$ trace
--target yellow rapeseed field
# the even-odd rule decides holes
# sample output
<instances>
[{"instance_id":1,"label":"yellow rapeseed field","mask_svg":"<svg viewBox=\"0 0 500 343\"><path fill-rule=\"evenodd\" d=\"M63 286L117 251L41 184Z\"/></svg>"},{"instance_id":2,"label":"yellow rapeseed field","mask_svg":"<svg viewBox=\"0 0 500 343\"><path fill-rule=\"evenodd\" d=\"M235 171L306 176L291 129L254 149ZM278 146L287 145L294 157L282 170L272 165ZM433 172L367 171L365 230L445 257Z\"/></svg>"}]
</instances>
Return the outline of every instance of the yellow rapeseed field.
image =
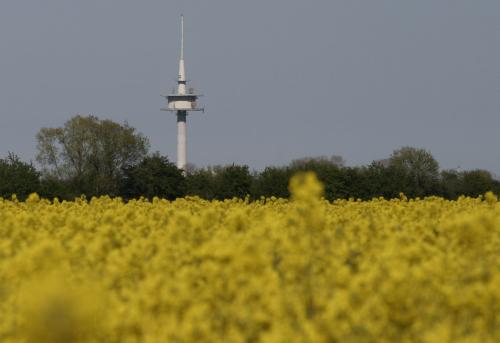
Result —
<instances>
[{"instance_id":1,"label":"yellow rapeseed field","mask_svg":"<svg viewBox=\"0 0 500 343\"><path fill-rule=\"evenodd\" d=\"M160 199L125 202L105 197L64 202L41 200L34 193L25 203L14 199L0 200L0 342L369 342L500 342L500 202L490 193L477 199L467 198L451 201L435 197L422 200L397 199L393 200L375 199L371 201L341 200L331 203L321 199L322 187L313 174L301 174L291 181L292 200L264 199L255 203L244 200L206 201L196 198L184 198L172 202Z\"/></svg>"}]
</instances>

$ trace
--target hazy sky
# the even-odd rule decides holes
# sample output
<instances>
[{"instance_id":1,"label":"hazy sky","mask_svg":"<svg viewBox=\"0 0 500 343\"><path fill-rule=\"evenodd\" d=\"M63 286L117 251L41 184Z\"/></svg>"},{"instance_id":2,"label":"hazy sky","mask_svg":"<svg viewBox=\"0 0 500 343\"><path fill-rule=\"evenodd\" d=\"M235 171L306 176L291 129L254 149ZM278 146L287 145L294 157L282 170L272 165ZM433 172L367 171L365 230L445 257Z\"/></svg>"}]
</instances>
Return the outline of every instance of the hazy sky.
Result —
<instances>
[{"instance_id":1,"label":"hazy sky","mask_svg":"<svg viewBox=\"0 0 500 343\"><path fill-rule=\"evenodd\" d=\"M176 83L179 50L179 18L182 11L186 17L186 59L188 79L193 80L193 86L204 94L205 114L194 113L188 117L188 160L197 165L245 163L256 169L269 165L281 165L301 156L343 155L349 165L365 164L389 156L394 149L407 145L429 149L445 168L485 168L500 175L500 0L494 0L253 0L249 1L229 0L181 1L159 0L0 0L0 156L12 150L26 160L34 159L36 152L35 134L41 127L61 125L74 114L92 114L122 122L126 120L151 139L152 150L158 150L175 161L176 141L175 114L159 111L165 100L159 95L168 93Z\"/></svg>"}]
</instances>

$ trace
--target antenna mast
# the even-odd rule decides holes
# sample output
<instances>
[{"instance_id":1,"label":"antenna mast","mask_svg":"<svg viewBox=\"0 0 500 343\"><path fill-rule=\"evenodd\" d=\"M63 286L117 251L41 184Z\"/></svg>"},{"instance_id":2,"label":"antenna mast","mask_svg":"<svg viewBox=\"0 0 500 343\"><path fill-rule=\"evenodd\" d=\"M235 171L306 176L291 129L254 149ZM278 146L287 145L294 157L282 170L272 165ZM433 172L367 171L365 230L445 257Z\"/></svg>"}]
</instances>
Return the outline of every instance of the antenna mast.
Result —
<instances>
[{"instance_id":1,"label":"antenna mast","mask_svg":"<svg viewBox=\"0 0 500 343\"><path fill-rule=\"evenodd\" d=\"M184 17L185 16L181 15L181 54L180 59L183 60L184 58Z\"/></svg>"}]
</instances>

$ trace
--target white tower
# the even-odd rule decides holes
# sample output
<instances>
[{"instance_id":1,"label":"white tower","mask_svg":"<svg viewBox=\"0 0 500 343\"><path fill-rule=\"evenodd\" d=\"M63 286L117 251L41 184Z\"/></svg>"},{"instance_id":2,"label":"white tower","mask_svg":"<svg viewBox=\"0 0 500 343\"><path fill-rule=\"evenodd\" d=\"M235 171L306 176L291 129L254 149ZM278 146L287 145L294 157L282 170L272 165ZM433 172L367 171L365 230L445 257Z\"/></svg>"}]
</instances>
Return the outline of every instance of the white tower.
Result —
<instances>
[{"instance_id":1,"label":"white tower","mask_svg":"<svg viewBox=\"0 0 500 343\"><path fill-rule=\"evenodd\" d=\"M187 129L186 120L189 111L203 111L203 108L198 107L197 100L200 94L195 94L193 87L186 91L186 86L187 82L186 77L184 59L184 17L181 15L181 50L179 66L179 72L177 84L177 90L172 94L167 95L167 108L161 110L176 112L177 116L177 167L186 173L187 157Z\"/></svg>"}]
</instances>

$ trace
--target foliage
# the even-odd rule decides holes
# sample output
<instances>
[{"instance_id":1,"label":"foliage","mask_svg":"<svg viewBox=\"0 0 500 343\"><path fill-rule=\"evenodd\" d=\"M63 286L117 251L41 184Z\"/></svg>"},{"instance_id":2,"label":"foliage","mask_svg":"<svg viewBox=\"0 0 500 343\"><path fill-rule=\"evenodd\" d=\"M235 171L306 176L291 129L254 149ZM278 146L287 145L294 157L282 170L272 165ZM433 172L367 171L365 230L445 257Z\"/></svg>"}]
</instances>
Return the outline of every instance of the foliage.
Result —
<instances>
[{"instance_id":1,"label":"foliage","mask_svg":"<svg viewBox=\"0 0 500 343\"><path fill-rule=\"evenodd\" d=\"M11 153L5 158L0 160L0 197L8 198L15 194L19 199L23 200L31 193L40 191L39 173L32 164L21 161L17 155Z\"/></svg>"},{"instance_id":2,"label":"foliage","mask_svg":"<svg viewBox=\"0 0 500 343\"><path fill-rule=\"evenodd\" d=\"M325 190L312 173L302 173L289 182L293 200L269 199L249 203L238 199L210 202L194 197L175 200L132 200L128 203L107 197L52 203L32 194L26 202L0 200L0 341L5 342L377 342L500 342L500 252L500 202L491 192L480 198L460 197L456 202L433 197L422 200L409 200L404 197L392 200L377 199L370 201L338 200L331 203L320 198Z\"/></svg>"},{"instance_id":3,"label":"foliage","mask_svg":"<svg viewBox=\"0 0 500 343\"><path fill-rule=\"evenodd\" d=\"M101 120L94 116L82 116L78 115L67 121L63 127L53 128L43 128L37 133L38 149L37 161L42 165L44 175L70 181L76 193L90 196L104 194L116 195L121 170L126 167L137 163L145 157L149 146L148 139L126 123L122 125L109 120Z\"/></svg>"},{"instance_id":4,"label":"foliage","mask_svg":"<svg viewBox=\"0 0 500 343\"><path fill-rule=\"evenodd\" d=\"M35 180L34 173L38 173L33 166L24 163L31 171L31 178L27 177L27 182L19 182L20 178L4 176L0 181L0 195L7 196L17 192L22 199L35 190L44 198L70 200L83 194L89 198L98 195L120 196L126 199L144 197L150 198L159 197L172 200L185 195L198 196L206 200L240 198L258 200L262 197L289 198L288 182L293 175L306 171L314 172L325 186L325 199L332 201L339 199L358 199L367 200L380 197L388 199L398 198L401 192L410 198L440 196L449 199L456 199L461 195L475 197L490 191L500 196L500 181L487 171L481 170L460 171L452 170L439 171L439 165L431 153L423 149L404 147L395 151L388 159L375 161L366 166L354 167L345 166L345 161L341 156L321 157L309 157L293 160L289 165L268 167L261 172L251 171L247 165L236 165L216 166L199 169L192 165L188 166L186 175L180 175L175 166L168 161L167 157L146 154L148 144L147 139L126 124L122 125L92 117L81 117L77 116L66 123L63 128L41 129L38 135L39 149L38 160L43 165L41 181ZM7 170L5 159L0 169ZM17 165L24 164L16 157Z\"/></svg>"},{"instance_id":5,"label":"foliage","mask_svg":"<svg viewBox=\"0 0 500 343\"><path fill-rule=\"evenodd\" d=\"M290 165L291 168L299 168L302 166L307 165L311 163L318 163L326 165L333 165L339 167L344 167L345 165L345 159L341 156L337 155L334 155L330 156L307 157L306 157L293 160Z\"/></svg>"},{"instance_id":6,"label":"foliage","mask_svg":"<svg viewBox=\"0 0 500 343\"><path fill-rule=\"evenodd\" d=\"M430 152L425 150L411 147L404 147L395 151L394 151L389 160L389 166L401 171L404 175L406 189L401 189L401 191L412 197L419 197L433 195L437 193L439 181L439 165Z\"/></svg>"},{"instance_id":7,"label":"foliage","mask_svg":"<svg viewBox=\"0 0 500 343\"><path fill-rule=\"evenodd\" d=\"M63 180L50 175L41 178L40 183L40 189L39 193L41 197L48 199L52 199L57 198L60 200L73 200L81 196L81 193L76 192L71 181L67 180Z\"/></svg>"},{"instance_id":8,"label":"foliage","mask_svg":"<svg viewBox=\"0 0 500 343\"><path fill-rule=\"evenodd\" d=\"M138 198L142 196L151 199L154 197L159 197L171 200L185 196L185 180L181 172L174 164L169 161L167 157L161 156L158 153L151 156L147 156L138 165L129 166L124 168L120 194L127 199L134 198Z\"/></svg>"},{"instance_id":9,"label":"foliage","mask_svg":"<svg viewBox=\"0 0 500 343\"><path fill-rule=\"evenodd\" d=\"M442 170L441 173L441 190L440 192L443 197L450 199L457 199L461 194L463 181L462 174L455 170ZM479 193L481 194L485 192Z\"/></svg>"},{"instance_id":10,"label":"foliage","mask_svg":"<svg viewBox=\"0 0 500 343\"><path fill-rule=\"evenodd\" d=\"M291 170L287 167L267 167L262 172L254 174L254 179L252 185L251 193L254 199L258 199L262 197L269 197L288 198L289 196L288 184L291 176Z\"/></svg>"},{"instance_id":11,"label":"foliage","mask_svg":"<svg viewBox=\"0 0 500 343\"><path fill-rule=\"evenodd\" d=\"M369 187L372 197L376 197L381 196L388 199L397 198L401 192L407 194L409 190L407 174L404 169L398 167L384 162L385 161L375 161L366 169L367 177L370 181L370 185Z\"/></svg>"},{"instance_id":12,"label":"foliage","mask_svg":"<svg viewBox=\"0 0 500 343\"><path fill-rule=\"evenodd\" d=\"M253 181L253 177L250 173L248 166L242 166L233 164L225 166L217 166L210 168L196 170L188 174L186 180L188 195L196 195L208 200L217 199L221 200L226 199L230 199L236 197L243 198L250 194Z\"/></svg>"},{"instance_id":13,"label":"foliage","mask_svg":"<svg viewBox=\"0 0 500 343\"><path fill-rule=\"evenodd\" d=\"M306 159L296 160L291 163L290 168L290 175L293 175L297 173L307 171L314 172L318 177L320 181L324 183L325 187L325 195L326 199L331 200L348 197L349 193L348 186L343 178L343 168L334 160L323 158L308 158Z\"/></svg>"},{"instance_id":14,"label":"foliage","mask_svg":"<svg viewBox=\"0 0 500 343\"><path fill-rule=\"evenodd\" d=\"M491 190L500 190L499 182L494 180L490 172L483 170L464 171L462 175L462 186L460 190L460 194L470 196L477 196Z\"/></svg>"},{"instance_id":15,"label":"foliage","mask_svg":"<svg viewBox=\"0 0 500 343\"><path fill-rule=\"evenodd\" d=\"M494 179L492 175L488 171L482 170L475 170L459 172L452 170L449 170L441 172L442 195L450 199L455 199L461 195L476 197L489 191L492 191L498 195L500 192L500 182Z\"/></svg>"},{"instance_id":16,"label":"foliage","mask_svg":"<svg viewBox=\"0 0 500 343\"><path fill-rule=\"evenodd\" d=\"M210 169L199 169L191 172L186 175L186 194L192 196L198 196L204 199L210 200L214 199L216 195L215 182L215 173Z\"/></svg>"},{"instance_id":17,"label":"foliage","mask_svg":"<svg viewBox=\"0 0 500 343\"><path fill-rule=\"evenodd\" d=\"M221 200L226 199L230 199L235 197L239 198L243 198L250 194L252 182L253 181L248 166L241 166L232 164L232 165L226 166L216 169L215 176L215 198Z\"/></svg>"}]
</instances>

